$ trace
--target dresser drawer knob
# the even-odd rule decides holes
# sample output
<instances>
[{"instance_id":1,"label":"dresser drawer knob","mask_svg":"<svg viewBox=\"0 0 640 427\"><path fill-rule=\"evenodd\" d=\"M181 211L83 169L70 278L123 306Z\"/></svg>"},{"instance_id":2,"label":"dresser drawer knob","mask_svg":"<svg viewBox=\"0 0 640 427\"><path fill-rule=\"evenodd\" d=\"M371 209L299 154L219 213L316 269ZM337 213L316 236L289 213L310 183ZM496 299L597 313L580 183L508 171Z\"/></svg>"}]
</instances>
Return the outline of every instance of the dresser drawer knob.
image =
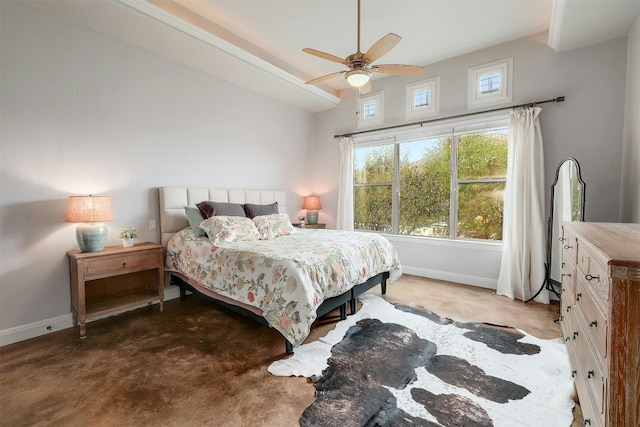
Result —
<instances>
[{"instance_id":1,"label":"dresser drawer knob","mask_svg":"<svg viewBox=\"0 0 640 427\"><path fill-rule=\"evenodd\" d=\"M587 378L589 378L589 379L594 377L595 376L595 372L593 370L589 370L588 373Z\"/></svg>"},{"instance_id":2,"label":"dresser drawer knob","mask_svg":"<svg viewBox=\"0 0 640 427\"><path fill-rule=\"evenodd\" d=\"M582 297L582 293L578 293L576 296L576 300L579 301L580 301Z\"/></svg>"},{"instance_id":3,"label":"dresser drawer knob","mask_svg":"<svg viewBox=\"0 0 640 427\"><path fill-rule=\"evenodd\" d=\"M598 325L598 324L597 320L592 321L589 325L591 327L597 327Z\"/></svg>"},{"instance_id":4,"label":"dresser drawer knob","mask_svg":"<svg viewBox=\"0 0 640 427\"><path fill-rule=\"evenodd\" d=\"M600 280L599 275L595 276L591 275L592 274L587 274L585 277L586 280L590 281L594 279Z\"/></svg>"},{"instance_id":5,"label":"dresser drawer knob","mask_svg":"<svg viewBox=\"0 0 640 427\"><path fill-rule=\"evenodd\" d=\"M123 262L122 265L123 268L126 268L127 264L126 262Z\"/></svg>"}]
</instances>

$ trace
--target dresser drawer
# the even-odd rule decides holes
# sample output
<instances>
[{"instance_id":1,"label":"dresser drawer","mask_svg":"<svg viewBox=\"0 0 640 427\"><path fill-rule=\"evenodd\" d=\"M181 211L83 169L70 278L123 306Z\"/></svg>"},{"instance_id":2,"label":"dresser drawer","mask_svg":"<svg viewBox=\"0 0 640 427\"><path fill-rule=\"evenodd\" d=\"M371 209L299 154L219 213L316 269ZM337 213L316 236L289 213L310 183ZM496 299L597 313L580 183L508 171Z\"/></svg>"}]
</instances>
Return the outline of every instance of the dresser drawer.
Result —
<instances>
[{"instance_id":1,"label":"dresser drawer","mask_svg":"<svg viewBox=\"0 0 640 427\"><path fill-rule=\"evenodd\" d=\"M563 226L563 234L564 236L562 244L563 250L563 262L573 265L577 264L577 257L578 251L577 240L574 234L569 231Z\"/></svg>"},{"instance_id":2,"label":"dresser drawer","mask_svg":"<svg viewBox=\"0 0 640 427\"><path fill-rule=\"evenodd\" d=\"M603 369L598 362L598 357L593 350L589 340L589 334L585 331L583 323L578 320L577 329L577 333L574 340L575 350L580 356L575 363L574 368L577 372L575 379L584 412L597 417L600 425L604 425L606 381ZM592 418L591 425L599 425L594 423ZM588 400L584 400L586 396L590 396Z\"/></svg>"},{"instance_id":3,"label":"dresser drawer","mask_svg":"<svg viewBox=\"0 0 640 427\"><path fill-rule=\"evenodd\" d=\"M571 299L571 301L575 301L575 296L576 292L575 290L576 274L575 265L567 261L564 257L563 265L562 269L561 296L563 299L566 297Z\"/></svg>"},{"instance_id":4,"label":"dresser drawer","mask_svg":"<svg viewBox=\"0 0 640 427\"><path fill-rule=\"evenodd\" d=\"M578 269L581 270L579 279L584 279L595 289L597 293L601 295L604 301L608 301L610 289L609 284L608 270L606 266L606 262L602 261L589 244L585 242L579 242L578 265Z\"/></svg>"},{"instance_id":5,"label":"dresser drawer","mask_svg":"<svg viewBox=\"0 0 640 427\"><path fill-rule=\"evenodd\" d=\"M608 326L607 317L603 314L595 300L596 298L590 290L585 287L587 286L582 280L578 280L576 291L576 309L581 315L584 325L585 332L588 340L592 342L594 347L598 353L599 357L603 358L607 358L607 328Z\"/></svg>"},{"instance_id":6,"label":"dresser drawer","mask_svg":"<svg viewBox=\"0 0 640 427\"><path fill-rule=\"evenodd\" d=\"M104 274L112 275L116 272L124 274L141 269L149 269L150 266L161 266L161 257L158 256L158 251L154 250L152 251L144 251L132 252L126 255L109 256L93 259L89 259L83 260L82 270L86 279L97 278Z\"/></svg>"}]
</instances>

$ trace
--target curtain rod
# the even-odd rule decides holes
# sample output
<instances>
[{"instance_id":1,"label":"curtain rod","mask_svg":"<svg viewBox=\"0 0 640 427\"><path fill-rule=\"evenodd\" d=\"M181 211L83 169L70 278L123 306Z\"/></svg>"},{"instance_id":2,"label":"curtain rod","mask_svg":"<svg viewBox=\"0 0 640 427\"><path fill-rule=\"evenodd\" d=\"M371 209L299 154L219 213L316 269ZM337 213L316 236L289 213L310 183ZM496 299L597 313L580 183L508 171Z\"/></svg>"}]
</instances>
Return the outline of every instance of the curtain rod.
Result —
<instances>
[{"instance_id":1,"label":"curtain rod","mask_svg":"<svg viewBox=\"0 0 640 427\"><path fill-rule=\"evenodd\" d=\"M522 104L508 107L503 107L489 110L467 113L445 117L431 119L422 121L396 125L379 128L360 131L338 135L334 135L334 138L350 137L355 135L392 129L420 125L427 123L459 118L504 110L531 107L541 104L553 102L555 103L560 102L564 102L565 98L563 95L558 97L546 100Z\"/></svg>"}]
</instances>

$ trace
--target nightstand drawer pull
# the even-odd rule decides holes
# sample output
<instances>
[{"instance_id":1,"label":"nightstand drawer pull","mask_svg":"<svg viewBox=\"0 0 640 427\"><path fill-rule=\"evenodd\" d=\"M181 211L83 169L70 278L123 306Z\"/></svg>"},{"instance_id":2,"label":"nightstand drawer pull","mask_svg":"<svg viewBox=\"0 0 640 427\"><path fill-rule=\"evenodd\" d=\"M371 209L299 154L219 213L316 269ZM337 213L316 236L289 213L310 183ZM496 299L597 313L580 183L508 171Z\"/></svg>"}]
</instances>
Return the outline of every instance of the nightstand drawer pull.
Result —
<instances>
[{"instance_id":1,"label":"nightstand drawer pull","mask_svg":"<svg viewBox=\"0 0 640 427\"><path fill-rule=\"evenodd\" d=\"M597 327L598 325L598 324L597 320L592 321L589 325L591 327Z\"/></svg>"},{"instance_id":2,"label":"nightstand drawer pull","mask_svg":"<svg viewBox=\"0 0 640 427\"><path fill-rule=\"evenodd\" d=\"M574 341L579 335L579 331L578 333L577 331L573 333L573 337Z\"/></svg>"},{"instance_id":3,"label":"nightstand drawer pull","mask_svg":"<svg viewBox=\"0 0 640 427\"><path fill-rule=\"evenodd\" d=\"M590 419L585 419L583 423L584 426L591 425Z\"/></svg>"},{"instance_id":4,"label":"nightstand drawer pull","mask_svg":"<svg viewBox=\"0 0 640 427\"><path fill-rule=\"evenodd\" d=\"M576 296L576 300L579 301L582 299L582 293L578 293Z\"/></svg>"},{"instance_id":5,"label":"nightstand drawer pull","mask_svg":"<svg viewBox=\"0 0 640 427\"><path fill-rule=\"evenodd\" d=\"M600 279L599 275L595 276L591 275L592 274L587 274L585 277L586 280L589 281L593 280L594 279L600 280Z\"/></svg>"},{"instance_id":6,"label":"nightstand drawer pull","mask_svg":"<svg viewBox=\"0 0 640 427\"><path fill-rule=\"evenodd\" d=\"M595 372L593 370L589 370L588 373L587 378L590 378L588 379L595 377Z\"/></svg>"},{"instance_id":7,"label":"nightstand drawer pull","mask_svg":"<svg viewBox=\"0 0 640 427\"><path fill-rule=\"evenodd\" d=\"M123 268L126 268L127 264L126 262L123 262L122 265Z\"/></svg>"},{"instance_id":8,"label":"nightstand drawer pull","mask_svg":"<svg viewBox=\"0 0 640 427\"><path fill-rule=\"evenodd\" d=\"M564 245L564 249L565 249L569 250L567 249L572 249L572 246L570 245Z\"/></svg>"}]
</instances>

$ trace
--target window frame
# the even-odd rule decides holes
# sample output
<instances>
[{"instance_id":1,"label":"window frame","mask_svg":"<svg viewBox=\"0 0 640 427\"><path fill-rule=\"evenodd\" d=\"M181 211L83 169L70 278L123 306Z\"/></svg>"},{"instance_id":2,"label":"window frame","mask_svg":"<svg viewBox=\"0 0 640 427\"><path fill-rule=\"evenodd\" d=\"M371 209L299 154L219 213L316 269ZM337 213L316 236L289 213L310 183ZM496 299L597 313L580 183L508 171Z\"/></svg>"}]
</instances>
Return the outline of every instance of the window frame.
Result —
<instances>
[{"instance_id":1,"label":"window frame","mask_svg":"<svg viewBox=\"0 0 640 427\"><path fill-rule=\"evenodd\" d=\"M503 242L499 240L466 238L457 237L458 228L457 224L459 207L459 184L502 182L507 182L507 178L459 179L458 174L458 137L465 134L494 131L498 129L508 129L509 121L509 112L481 114L473 118L458 119L432 124L422 124L419 129L397 129L378 132L373 135L364 135L354 136L354 149L389 145L393 145L394 154L393 159L394 174L391 185L391 210L391 233L386 233L394 236L413 237L423 239L439 239L434 237L404 234L399 234L401 188L400 187L400 144L414 141L449 135L451 139L450 168L449 221L449 230L448 237L442 239L450 241ZM364 187L373 185L368 183L356 184L355 179L352 185L355 200L355 187ZM376 232L375 230L359 229L354 226L354 230ZM354 177L355 175L355 161L358 155L354 155ZM375 183L378 186L390 184Z\"/></svg>"},{"instance_id":2,"label":"window frame","mask_svg":"<svg viewBox=\"0 0 640 427\"><path fill-rule=\"evenodd\" d=\"M507 58L468 68L468 109L511 102L512 101L513 57ZM480 90L482 76L488 75L496 73L500 75L501 86L499 90L487 93L481 93Z\"/></svg>"},{"instance_id":3,"label":"window frame","mask_svg":"<svg viewBox=\"0 0 640 427\"><path fill-rule=\"evenodd\" d=\"M357 127L360 128L383 125L384 121L384 93L381 91L363 95L358 95L358 114ZM376 102L377 115L371 119L364 116L365 105L370 102Z\"/></svg>"},{"instance_id":4,"label":"window frame","mask_svg":"<svg viewBox=\"0 0 640 427\"><path fill-rule=\"evenodd\" d=\"M435 76L435 77L406 85L406 110L405 114L407 121L439 114L439 103L440 81L440 76ZM429 103L425 106L415 107L414 100L415 92L422 89L426 90L430 95Z\"/></svg>"}]
</instances>

